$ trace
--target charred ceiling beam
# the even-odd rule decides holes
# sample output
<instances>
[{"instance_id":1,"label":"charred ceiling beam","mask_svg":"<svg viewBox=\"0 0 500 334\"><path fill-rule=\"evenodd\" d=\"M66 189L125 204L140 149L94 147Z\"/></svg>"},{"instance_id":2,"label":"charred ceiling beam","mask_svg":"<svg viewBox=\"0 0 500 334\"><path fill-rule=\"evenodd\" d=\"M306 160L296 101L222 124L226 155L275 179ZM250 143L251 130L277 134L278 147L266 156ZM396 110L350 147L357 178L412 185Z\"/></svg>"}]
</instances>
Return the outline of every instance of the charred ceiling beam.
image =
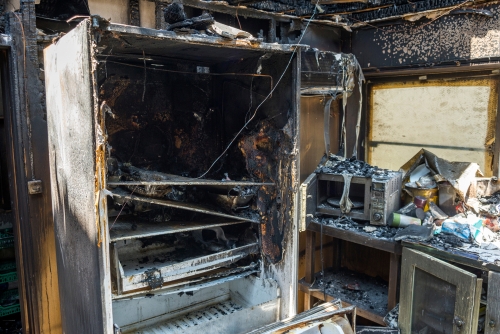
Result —
<instances>
[{"instance_id":1,"label":"charred ceiling beam","mask_svg":"<svg viewBox=\"0 0 500 334\"><path fill-rule=\"evenodd\" d=\"M361 22L365 22L400 18L405 15L418 13L429 11L456 7L462 9L467 6L487 3L492 1L439 0L416 0L412 1L404 0L369 0L361 2L345 2L341 3L336 0L266 0L248 4L248 7L271 12L306 17L313 15L315 12L317 18L339 15L355 24ZM487 15L487 13L474 11L474 14L478 14ZM231 4L238 2L238 0L232 0Z\"/></svg>"},{"instance_id":2,"label":"charred ceiling beam","mask_svg":"<svg viewBox=\"0 0 500 334\"><path fill-rule=\"evenodd\" d=\"M129 21L130 25L139 26L140 26L140 17L139 0L129 0Z\"/></svg>"},{"instance_id":3,"label":"charred ceiling beam","mask_svg":"<svg viewBox=\"0 0 500 334\"><path fill-rule=\"evenodd\" d=\"M380 8L376 10L357 13L348 16L355 21L364 21L362 22L399 17L406 14L417 13L432 10L440 9L464 4L464 0L426 0L399 5L389 6L384 8Z\"/></svg>"},{"instance_id":4,"label":"charred ceiling beam","mask_svg":"<svg viewBox=\"0 0 500 334\"><path fill-rule=\"evenodd\" d=\"M163 3L163 2L159 0L155 0L155 28L158 29L165 29L166 25L164 13L165 8L168 3L167 2Z\"/></svg>"},{"instance_id":5,"label":"charred ceiling beam","mask_svg":"<svg viewBox=\"0 0 500 334\"><path fill-rule=\"evenodd\" d=\"M326 4L334 4L351 3L370 3L374 1L370 0L320 0L321 3ZM318 3L316 2L318 1L312 0L310 1L314 4Z\"/></svg>"}]
</instances>

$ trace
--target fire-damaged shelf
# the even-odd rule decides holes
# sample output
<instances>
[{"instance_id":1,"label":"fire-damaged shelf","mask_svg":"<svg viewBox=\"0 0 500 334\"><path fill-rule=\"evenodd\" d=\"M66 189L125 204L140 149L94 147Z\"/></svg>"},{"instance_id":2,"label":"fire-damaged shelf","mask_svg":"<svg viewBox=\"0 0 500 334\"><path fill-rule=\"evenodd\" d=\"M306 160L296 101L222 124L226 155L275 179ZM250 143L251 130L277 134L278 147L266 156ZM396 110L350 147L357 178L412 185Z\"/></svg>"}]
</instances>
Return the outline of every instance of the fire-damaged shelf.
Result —
<instances>
[{"instance_id":1,"label":"fire-damaged shelf","mask_svg":"<svg viewBox=\"0 0 500 334\"><path fill-rule=\"evenodd\" d=\"M318 222L313 220L308 225L306 229L336 238L377 249L398 255L402 255L402 248L401 244L393 240L379 238L367 233L360 232L344 229L329 225L321 224Z\"/></svg>"},{"instance_id":2,"label":"fire-damaged shelf","mask_svg":"<svg viewBox=\"0 0 500 334\"><path fill-rule=\"evenodd\" d=\"M243 187L254 186L274 186L274 183L268 183L245 181L240 181L228 180L220 181L216 180L204 179L189 178L180 176L175 176L173 174L171 180L157 181L112 181L107 183L108 186L133 186L137 185L152 186L176 186L174 185L182 186L206 186L229 187L235 187L239 186Z\"/></svg>"},{"instance_id":3,"label":"fire-damaged shelf","mask_svg":"<svg viewBox=\"0 0 500 334\"><path fill-rule=\"evenodd\" d=\"M258 265L260 264L251 262L251 264L244 266L240 266L232 268L220 268L206 272L193 276L188 279L183 279L169 282L161 287L161 289L155 290L155 294L163 294L173 292L171 291L176 291L180 294L186 293L200 285L205 285L216 284L221 281L226 282L243 278L259 272ZM142 289L124 294L119 294L113 293L112 298L115 300L126 299L150 293L150 288Z\"/></svg>"},{"instance_id":4,"label":"fire-damaged shelf","mask_svg":"<svg viewBox=\"0 0 500 334\"><path fill-rule=\"evenodd\" d=\"M234 248L211 253L207 250L200 250L194 245L182 247L173 246L167 247L163 244L152 243L146 245L139 240L128 240L125 245L124 241L112 244L112 254L116 277L118 295L128 292L145 288L158 288L167 283L199 275L234 263L248 256L259 252L259 244L255 242L247 242Z\"/></svg>"},{"instance_id":5,"label":"fire-damaged shelf","mask_svg":"<svg viewBox=\"0 0 500 334\"><path fill-rule=\"evenodd\" d=\"M306 264L306 276L299 284L301 291L306 292L306 306L312 303L314 298L328 301L335 298L339 298L346 302L358 306L358 315L384 326L383 318L391 309L395 307L398 301L397 295L402 248L400 244L393 240L377 237L360 231L341 228L326 224L322 224L313 219L307 226L306 243L306 256L308 260ZM374 279L361 273L349 271L342 267L342 249L340 240L362 245L389 253L388 283L374 283ZM333 237L335 246L333 269L325 277L324 282L330 283L330 289L328 285L323 292L323 286L318 287L318 273L315 269L314 251L316 243L316 239L319 234L326 235ZM371 292L358 297L353 293L342 293L348 290L363 291Z\"/></svg>"},{"instance_id":6,"label":"fire-damaged shelf","mask_svg":"<svg viewBox=\"0 0 500 334\"><path fill-rule=\"evenodd\" d=\"M179 202L167 200L137 196L118 188L111 191L113 197L122 198L127 200L143 202L147 203L179 209L192 211L216 216L250 222L255 223L261 223L254 219L247 217L243 217L224 213L212 210L204 206L190 203Z\"/></svg>"},{"instance_id":7,"label":"fire-damaged shelf","mask_svg":"<svg viewBox=\"0 0 500 334\"><path fill-rule=\"evenodd\" d=\"M383 319L387 312L387 298L388 288L387 283L375 280L374 278L345 269L341 269L335 272L330 269L327 269L323 279L321 271L315 274L316 281L312 284L309 284L303 279L299 281L299 289L304 292L313 296L321 300L328 301L338 299L342 300L343 306L355 305L359 316L372 321L385 327ZM326 288L317 282L322 282L326 283Z\"/></svg>"},{"instance_id":8,"label":"fire-damaged shelf","mask_svg":"<svg viewBox=\"0 0 500 334\"><path fill-rule=\"evenodd\" d=\"M110 238L111 242L140 238L157 236L175 233L193 231L198 230L244 223L246 221L228 221L213 219L209 220L195 221L172 221L161 223L150 223L139 221L118 221L111 226L110 231Z\"/></svg>"}]
</instances>

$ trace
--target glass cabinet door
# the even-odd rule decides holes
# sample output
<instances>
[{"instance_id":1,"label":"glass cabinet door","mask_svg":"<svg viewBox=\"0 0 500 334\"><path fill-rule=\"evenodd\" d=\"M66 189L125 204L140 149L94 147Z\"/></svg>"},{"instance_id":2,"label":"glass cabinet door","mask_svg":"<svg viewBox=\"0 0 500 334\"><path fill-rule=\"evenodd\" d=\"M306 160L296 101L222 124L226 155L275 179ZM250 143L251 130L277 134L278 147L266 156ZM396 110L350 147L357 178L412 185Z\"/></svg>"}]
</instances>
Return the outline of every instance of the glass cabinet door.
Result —
<instances>
[{"instance_id":1,"label":"glass cabinet door","mask_svg":"<svg viewBox=\"0 0 500 334\"><path fill-rule=\"evenodd\" d=\"M406 248L404 248L402 259L400 310L399 324L402 334L451 334L474 333L477 329L482 279L478 279L476 275L424 253Z\"/></svg>"}]
</instances>

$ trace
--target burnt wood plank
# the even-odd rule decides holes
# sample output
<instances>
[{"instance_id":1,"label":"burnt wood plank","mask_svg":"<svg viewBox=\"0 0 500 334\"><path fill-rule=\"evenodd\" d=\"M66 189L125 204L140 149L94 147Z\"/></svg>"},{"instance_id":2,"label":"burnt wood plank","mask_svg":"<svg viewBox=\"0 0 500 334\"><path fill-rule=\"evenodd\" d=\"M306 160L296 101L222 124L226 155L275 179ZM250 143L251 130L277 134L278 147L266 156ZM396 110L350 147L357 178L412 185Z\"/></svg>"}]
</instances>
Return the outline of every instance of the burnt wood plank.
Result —
<instances>
[{"instance_id":1,"label":"burnt wood plank","mask_svg":"<svg viewBox=\"0 0 500 334\"><path fill-rule=\"evenodd\" d=\"M320 290L311 288L311 285L307 283L303 280L299 280L299 289L303 292L312 296L320 300L327 301L327 302L337 299L332 296L324 293ZM382 326L385 326L385 324L382 317L378 315L363 309L357 307L357 316L367 319L376 323ZM352 305L349 303L342 301L342 307L348 307Z\"/></svg>"},{"instance_id":2,"label":"burnt wood plank","mask_svg":"<svg viewBox=\"0 0 500 334\"><path fill-rule=\"evenodd\" d=\"M129 21L130 25L139 26L140 26L140 11L139 0L129 0Z\"/></svg>"},{"instance_id":3,"label":"burnt wood plank","mask_svg":"<svg viewBox=\"0 0 500 334\"><path fill-rule=\"evenodd\" d=\"M398 281L398 277L400 266L400 258L402 257L396 254L392 253L390 255L389 284L388 297L388 311L392 310L396 306L397 302Z\"/></svg>"},{"instance_id":4,"label":"burnt wood plank","mask_svg":"<svg viewBox=\"0 0 500 334\"><path fill-rule=\"evenodd\" d=\"M390 240L377 238L364 233L356 232L349 230L340 229L333 226L323 225L323 234L336 238L359 244L367 246L373 248L400 255L402 251L402 247L399 243ZM307 227L308 230L317 232L321 232L321 224L313 221Z\"/></svg>"},{"instance_id":5,"label":"burnt wood plank","mask_svg":"<svg viewBox=\"0 0 500 334\"><path fill-rule=\"evenodd\" d=\"M332 266L334 271L338 271L341 267L341 262L342 256L341 252L342 246L341 248L342 244L341 239L333 238L333 261Z\"/></svg>"},{"instance_id":6,"label":"burnt wood plank","mask_svg":"<svg viewBox=\"0 0 500 334\"><path fill-rule=\"evenodd\" d=\"M305 279L307 283L313 284L315 279L315 263L316 241L316 233L311 231L306 231L306 252L305 259L306 273ZM314 306L315 299L310 293L306 293L304 300L304 308L306 311L312 308L313 304Z\"/></svg>"},{"instance_id":7,"label":"burnt wood plank","mask_svg":"<svg viewBox=\"0 0 500 334\"><path fill-rule=\"evenodd\" d=\"M311 284L314 282L315 276L315 256L316 236L315 232L309 231L307 231L306 234L306 281Z\"/></svg>"}]
</instances>

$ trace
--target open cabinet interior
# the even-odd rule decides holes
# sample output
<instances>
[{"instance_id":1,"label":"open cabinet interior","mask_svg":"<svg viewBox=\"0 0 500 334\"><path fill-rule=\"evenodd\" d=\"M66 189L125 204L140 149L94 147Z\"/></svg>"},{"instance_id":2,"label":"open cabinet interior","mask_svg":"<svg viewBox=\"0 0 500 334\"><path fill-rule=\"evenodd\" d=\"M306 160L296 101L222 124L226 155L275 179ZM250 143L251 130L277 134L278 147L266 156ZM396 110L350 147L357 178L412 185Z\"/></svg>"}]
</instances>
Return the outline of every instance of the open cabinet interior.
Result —
<instances>
[{"instance_id":1,"label":"open cabinet interior","mask_svg":"<svg viewBox=\"0 0 500 334\"><path fill-rule=\"evenodd\" d=\"M295 193L291 187L298 174L294 152L297 139L297 58L284 46L259 44L240 47L214 38L181 38L172 33L115 25L92 26L86 21L45 52L64 52L89 30L93 33L95 45L89 51L92 74L88 77L94 92L76 117L80 123L93 127L93 138L81 138L57 123L72 110L64 110L65 95L54 91L48 101L61 114L49 116L58 137L52 162L70 152L80 151L79 160L94 164L94 183L85 186L99 191L97 214L101 230L95 230L87 247L106 247L98 250L100 260L104 313L111 317L115 331L138 332L168 327L172 332L185 330L187 319L194 319L194 325L202 324L194 312L204 315L205 324L237 333L275 321L291 310L295 292L281 293L283 281L295 279L294 264L282 264L296 236L293 224ZM49 77L71 64L64 60L45 66ZM77 160L65 160L76 173L85 173ZM61 231L60 238L67 238L67 230ZM79 195L65 199L71 204ZM280 303L288 307L280 314ZM248 317L243 321L234 321L235 317ZM71 181L57 174L58 180ZM85 263L71 263L80 268ZM87 152L87 158L82 157L82 150ZM92 180L87 170L85 179ZM175 320L177 325L166 325Z\"/></svg>"}]
</instances>

